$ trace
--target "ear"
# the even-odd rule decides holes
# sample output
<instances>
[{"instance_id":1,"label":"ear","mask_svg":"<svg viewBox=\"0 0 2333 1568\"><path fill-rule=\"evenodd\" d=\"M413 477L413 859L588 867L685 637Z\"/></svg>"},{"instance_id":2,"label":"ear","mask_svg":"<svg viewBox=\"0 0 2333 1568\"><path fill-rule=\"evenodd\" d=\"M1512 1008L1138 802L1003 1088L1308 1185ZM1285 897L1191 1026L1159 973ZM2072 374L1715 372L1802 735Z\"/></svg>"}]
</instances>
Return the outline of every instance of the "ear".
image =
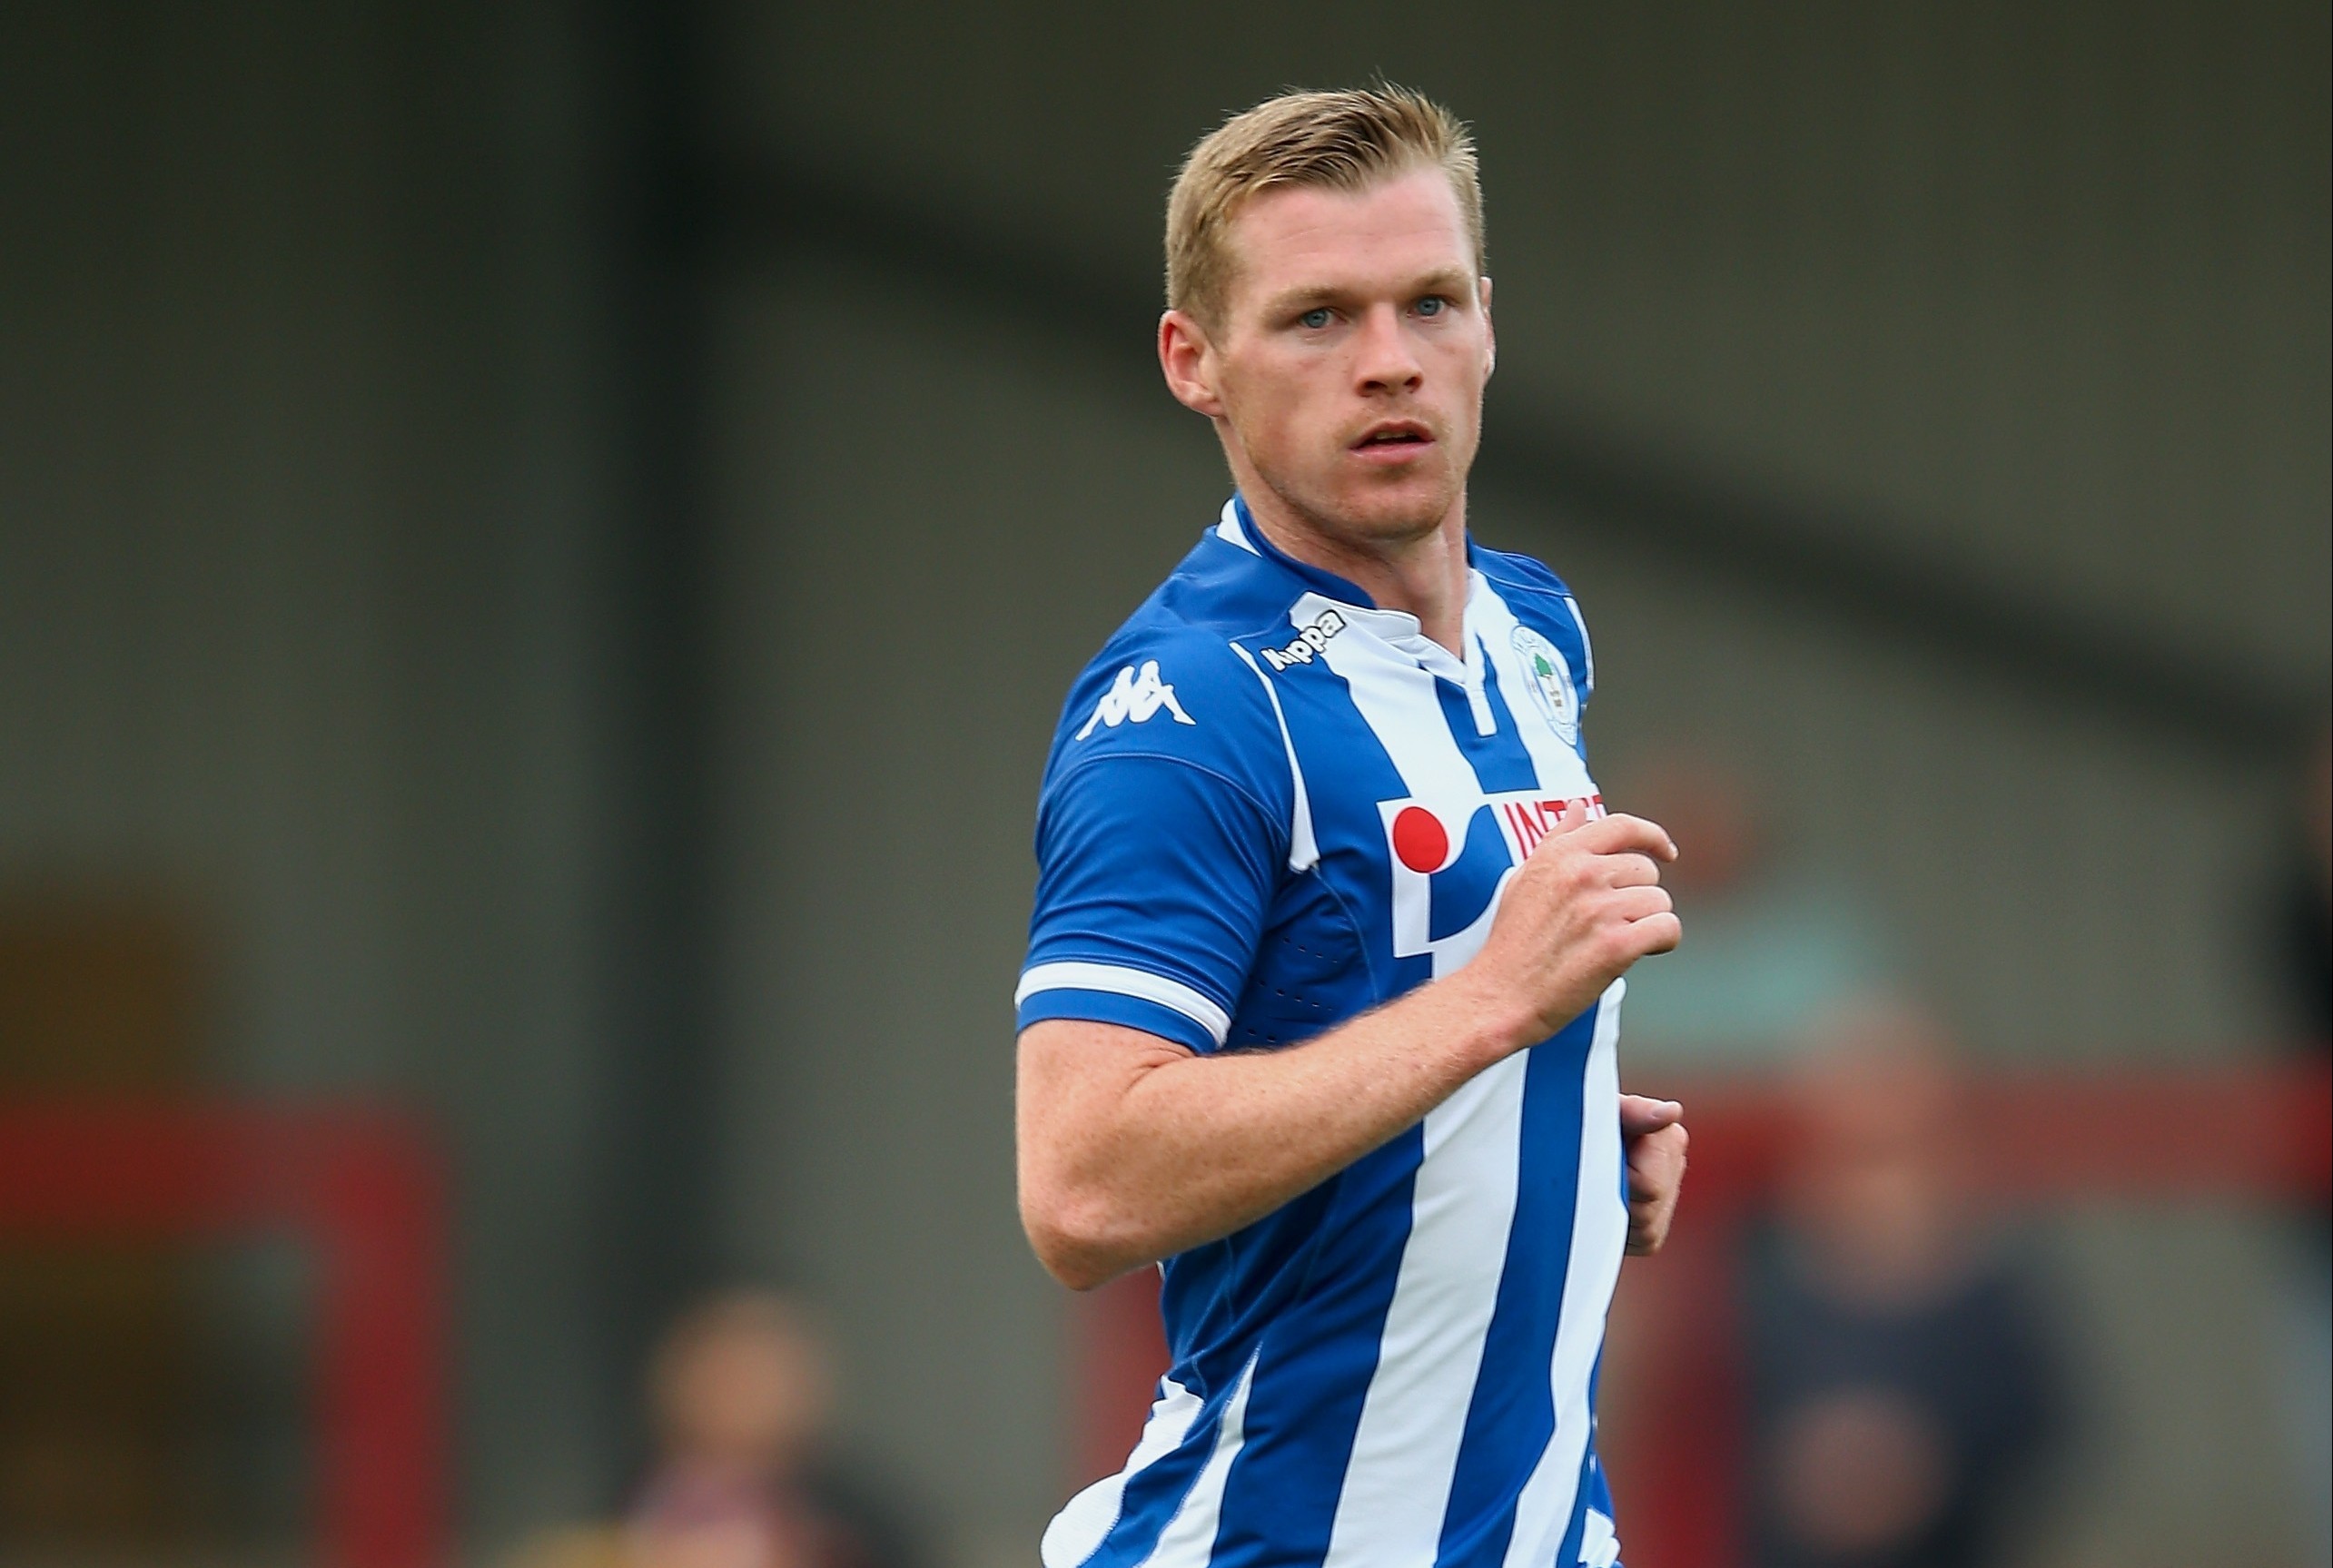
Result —
<instances>
[{"instance_id":1,"label":"ear","mask_svg":"<svg viewBox=\"0 0 2333 1568\"><path fill-rule=\"evenodd\" d=\"M1487 276L1478 279L1478 302L1486 333L1486 380L1495 368L1496 351L1496 340L1495 327L1491 310L1492 295L1492 280Z\"/></svg>"},{"instance_id":2,"label":"ear","mask_svg":"<svg viewBox=\"0 0 2333 1568\"><path fill-rule=\"evenodd\" d=\"M1215 353L1204 330L1194 317L1177 309L1164 311L1159 322L1157 346L1162 372L1172 395L1186 407L1211 419L1222 417L1223 407L1215 385Z\"/></svg>"}]
</instances>

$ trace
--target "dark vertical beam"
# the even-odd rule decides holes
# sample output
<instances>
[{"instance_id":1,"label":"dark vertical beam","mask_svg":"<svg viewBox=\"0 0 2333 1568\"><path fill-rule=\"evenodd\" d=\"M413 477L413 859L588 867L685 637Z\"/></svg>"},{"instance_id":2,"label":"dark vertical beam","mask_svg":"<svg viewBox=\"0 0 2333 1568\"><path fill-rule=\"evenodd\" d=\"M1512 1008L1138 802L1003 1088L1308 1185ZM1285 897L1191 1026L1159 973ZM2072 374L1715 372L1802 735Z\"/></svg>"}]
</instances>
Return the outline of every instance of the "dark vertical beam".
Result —
<instances>
[{"instance_id":1,"label":"dark vertical beam","mask_svg":"<svg viewBox=\"0 0 2333 1568\"><path fill-rule=\"evenodd\" d=\"M679 1305L708 1284L714 1264L710 994L712 938L710 552L706 468L707 307L697 125L703 94L703 7L678 0L598 0L596 28L603 102L602 193L616 481L607 590L612 823L604 971L612 1045L598 1198L611 1431L622 1435L615 1484L629 1484L644 1455L638 1376L656 1333Z\"/></svg>"}]
</instances>

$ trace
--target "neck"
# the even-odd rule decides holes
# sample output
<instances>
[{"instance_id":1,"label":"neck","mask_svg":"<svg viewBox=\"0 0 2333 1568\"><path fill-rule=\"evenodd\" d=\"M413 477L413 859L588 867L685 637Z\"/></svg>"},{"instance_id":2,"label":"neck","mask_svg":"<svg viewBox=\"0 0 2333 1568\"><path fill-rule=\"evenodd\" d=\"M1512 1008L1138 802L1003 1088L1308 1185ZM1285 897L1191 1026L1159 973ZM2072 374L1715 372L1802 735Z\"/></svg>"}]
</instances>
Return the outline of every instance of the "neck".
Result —
<instances>
[{"instance_id":1,"label":"neck","mask_svg":"<svg viewBox=\"0 0 2333 1568\"><path fill-rule=\"evenodd\" d=\"M1241 488L1251 516L1275 547L1295 559L1347 578L1368 594L1379 607L1404 611L1418 617L1424 636L1463 658L1463 619L1468 587L1464 492L1438 524L1426 533L1396 540L1358 539L1325 528L1291 507L1265 485Z\"/></svg>"}]
</instances>

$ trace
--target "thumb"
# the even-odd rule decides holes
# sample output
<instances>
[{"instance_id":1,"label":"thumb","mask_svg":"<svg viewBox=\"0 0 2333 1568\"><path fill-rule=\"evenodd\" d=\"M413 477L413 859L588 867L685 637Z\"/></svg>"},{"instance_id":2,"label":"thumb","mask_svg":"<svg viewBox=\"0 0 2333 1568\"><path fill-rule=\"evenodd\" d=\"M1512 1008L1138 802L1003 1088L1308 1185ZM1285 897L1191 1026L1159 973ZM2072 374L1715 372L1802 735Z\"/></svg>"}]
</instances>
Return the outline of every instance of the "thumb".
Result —
<instances>
[{"instance_id":1,"label":"thumb","mask_svg":"<svg viewBox=\"0 0 2333 1568\"><path fill-rule=\"evenodd\" d=\"M1631 1138L1645 1135L1681 1122L1684 1113L1682 1105L1676 1101L1624 1093L1618 1097L1620 1123L1624 1135Z\"/></svg>"}]
</instances>

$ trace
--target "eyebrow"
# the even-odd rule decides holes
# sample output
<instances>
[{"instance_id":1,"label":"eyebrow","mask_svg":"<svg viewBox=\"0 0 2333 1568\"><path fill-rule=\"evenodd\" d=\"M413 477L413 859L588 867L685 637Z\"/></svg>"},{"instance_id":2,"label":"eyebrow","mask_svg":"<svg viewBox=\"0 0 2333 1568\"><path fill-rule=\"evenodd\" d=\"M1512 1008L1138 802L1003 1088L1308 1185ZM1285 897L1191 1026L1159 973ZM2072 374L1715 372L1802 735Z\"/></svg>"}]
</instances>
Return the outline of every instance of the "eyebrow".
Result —
<instances>
[{"instance_id":1,"label":"eyebrow","mask_svg":"<svg viewBox=\"0 0 2333 1568\"><path fill-rule=\"evenodd\" d=\"M1266 316L1274 318L1299 313L1323 304L1334 303L1349 294L1349 290L1331 285L1310 285L1289 290L1269 301L1264 308ZM1412 280L1402 291L1412 296L1441 292L1465 301L1472 277L1461 269L1443 268Z\"/></svg>"}]
</instances>

